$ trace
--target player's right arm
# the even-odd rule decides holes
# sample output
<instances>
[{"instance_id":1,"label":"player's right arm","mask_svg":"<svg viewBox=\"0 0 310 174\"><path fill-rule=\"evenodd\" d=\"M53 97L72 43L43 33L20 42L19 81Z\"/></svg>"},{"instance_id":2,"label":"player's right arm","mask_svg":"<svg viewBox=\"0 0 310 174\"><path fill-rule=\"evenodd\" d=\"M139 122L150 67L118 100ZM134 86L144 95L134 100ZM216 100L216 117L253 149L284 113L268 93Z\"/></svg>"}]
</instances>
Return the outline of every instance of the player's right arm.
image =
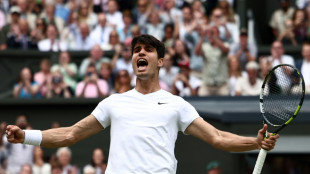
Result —
<instances>
[{"instance_id":1,"label":"player's right arm","mask_svg":"<svg viewBox=\"0 0 310 174\"><path fill-rule=\"evenodd\" d=\"M69 146L76 143L81 140L97 133L103 129L103 127L93 115L89 115L72 126L68 127L64 127L46 130L42 131L42 140L40 146L44 147L55 148L67 146ZM7 138L10 143L23 143L25 139L25 132L18 127L13 125L9 125L6 130Z\"/></svg>"}]
</instances>

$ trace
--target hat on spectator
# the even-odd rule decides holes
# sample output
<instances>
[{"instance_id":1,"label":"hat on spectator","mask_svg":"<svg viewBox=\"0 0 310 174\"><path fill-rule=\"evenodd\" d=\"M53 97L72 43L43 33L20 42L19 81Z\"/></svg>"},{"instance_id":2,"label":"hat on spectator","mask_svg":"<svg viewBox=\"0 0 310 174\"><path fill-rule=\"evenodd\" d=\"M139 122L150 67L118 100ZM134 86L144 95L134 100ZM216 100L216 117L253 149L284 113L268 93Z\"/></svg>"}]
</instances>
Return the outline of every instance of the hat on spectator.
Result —
<instances>
[{"instance_id":1,"label":"hat on spectator","mask_svg":"<svg viewBox=\"0 0 310 174\"><path fill-rule=\"evenodd\" d=\"M259 68L259 66L257 62L255 61L251 61L247 63L246 66L246 70L251 69L253 69L258 70Z\"/></svg>"},{"instance_id":2,"label":"hat on spectator","mask_svg":"<svg viewBox=\"0 0 310 174\"><path fill-rule=\"evenodd\" d=\"M206 169L208 171L209 171L216 168L220 168L220 163L217 161L211 161L211 162L207 164Z\"/></svg>"},{"instance_id":3,"label":"hat on spectator","mask_svg":"<svg viewBox=\"0 0 310 174\"><path fill-rule=\"evenodd\" d=\"M15 13L20 14L21 13L21 9L17 6L12 6L10 9L10 13L13 14Z\"/></svg>"},{"instance_id":4,"label":"hat on spectator","mask_svg":"<svg viewBox=\"0 0 310 174\"><path fill-rule=\"evenodd\" d=\"M248 36L248 33L246 28L242 28L240 31L240 36Z\"/></svg>"},{"instance_id":5,"label":"hat on spectator","mask_svg":"<svg viewBox=\"0 0 310 174\"><path fill-rule=\"evenodd\" d=\"M181 69L181 67L188 68L189 70L190 66L190 62L185 60L178 62L178 65Z\"/></svg>"}]
</instances>

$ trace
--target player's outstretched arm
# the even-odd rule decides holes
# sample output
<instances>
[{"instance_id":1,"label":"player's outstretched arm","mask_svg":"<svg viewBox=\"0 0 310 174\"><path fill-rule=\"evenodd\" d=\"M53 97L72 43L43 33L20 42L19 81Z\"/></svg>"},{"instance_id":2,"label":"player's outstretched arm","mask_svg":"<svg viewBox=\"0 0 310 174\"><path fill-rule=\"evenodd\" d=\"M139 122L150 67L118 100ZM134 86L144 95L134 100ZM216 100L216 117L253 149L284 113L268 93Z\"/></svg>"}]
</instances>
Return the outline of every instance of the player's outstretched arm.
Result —
<instances>
[{"instance_id":1,"label":"player's outstretched arm","mask_svg":"<svg viewBox=\"0 0 310 174\"><path fill-rule=\"evenodd\" d=\"M216 148L227 151L236 152L246 151L258 149L263 148L267 150L271 150L274 148L276 141L279 137L278 135L272 136L265 140L264 139L264 134L268 128L266 124L262 129L258 131L257 137L249 137L241 136L231 133L219 130L214 127L205 121L201 118L198 118L190 124L186 130L186 132L210 144Z\"/></svg>"},{"instance_id":2,"label":"player's outstretched arm","mask_svg":"<svg viewBox=\"0 0 310 174\"><path fill-rule=\"evenodd\" d=\"M76 143L81 140L87 137L97 133L103 129L101 125L93 115L90 115L83 119L78 122L72 126L68 127L64 127L46 130L42 131L42 140L40 146L45 147L55 148L60 147L69 146ZM24 143L25 139L25 132L18 127L13 125L9 125L6 130L7 138L10 143Z\"/></svg>"}]
</instances>

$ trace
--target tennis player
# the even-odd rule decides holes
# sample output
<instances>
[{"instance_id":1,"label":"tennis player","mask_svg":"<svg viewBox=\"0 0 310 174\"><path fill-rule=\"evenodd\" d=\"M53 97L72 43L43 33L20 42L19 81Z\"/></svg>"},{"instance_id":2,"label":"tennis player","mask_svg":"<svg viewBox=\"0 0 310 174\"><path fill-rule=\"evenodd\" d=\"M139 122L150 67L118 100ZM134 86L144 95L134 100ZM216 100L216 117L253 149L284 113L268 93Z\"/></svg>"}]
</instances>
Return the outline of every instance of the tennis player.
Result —
<instances>
[{"instance_id":1,"label":"tennis player","mask_svg":"<svg viewBox=\"0 0 310 174\"><path fill-rule=\"evenodd\" d=\"M12 125L7 126L6 135L9 142L14 143L21 143L53 148L72 145L91 135L95 134L111 125L111 138L109 156L109 161L106 172L108 174L125 174L129 173L142 174L146 173L175 174L177 169L177 162L174 154L175 142L179 131L199 138L218 149L235 152L246 151L263 148L269 150L274 148L278 135L272 136L264 140L264 134L267 129L267 125L264 125L262 129L258 131L257 137L246 137L219 130L209 124L200 117L194 107L180 97L172 94L161 89L159 85L158 74L159 70L163 65L163 59L165 51L164 45L154 37L149 35L141 35L133 39L132 44L132 65L137 78L135 88L122 94L113 94L100 102L90 115L70 127L65 127L41 131L39 130L23 130L16 126Z\"/></svg>"}]
</instances>

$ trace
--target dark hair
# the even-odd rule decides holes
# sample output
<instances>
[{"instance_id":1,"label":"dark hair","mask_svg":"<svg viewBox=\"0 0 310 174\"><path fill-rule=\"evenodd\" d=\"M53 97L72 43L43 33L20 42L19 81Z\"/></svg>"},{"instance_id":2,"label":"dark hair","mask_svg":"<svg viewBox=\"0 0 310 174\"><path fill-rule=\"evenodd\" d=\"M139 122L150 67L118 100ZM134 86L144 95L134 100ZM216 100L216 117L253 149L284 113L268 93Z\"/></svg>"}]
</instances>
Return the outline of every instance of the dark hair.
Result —
<instances>
[{"instance_id":1,"label":"dark hair","mask_svg":"<svg viewBox=\"0 0 310 174\"><path fill-rule=\"evenodd\" d=\"M164 44L153 36L145 34L138 36L133 39L131 45L132 48L131 49L132 55L135 45L139 43L142 44L149 45L155 48L157 52L158 56L158 58L163 58L165 53L165 48Z\"/></svg>"}]
</instances>

